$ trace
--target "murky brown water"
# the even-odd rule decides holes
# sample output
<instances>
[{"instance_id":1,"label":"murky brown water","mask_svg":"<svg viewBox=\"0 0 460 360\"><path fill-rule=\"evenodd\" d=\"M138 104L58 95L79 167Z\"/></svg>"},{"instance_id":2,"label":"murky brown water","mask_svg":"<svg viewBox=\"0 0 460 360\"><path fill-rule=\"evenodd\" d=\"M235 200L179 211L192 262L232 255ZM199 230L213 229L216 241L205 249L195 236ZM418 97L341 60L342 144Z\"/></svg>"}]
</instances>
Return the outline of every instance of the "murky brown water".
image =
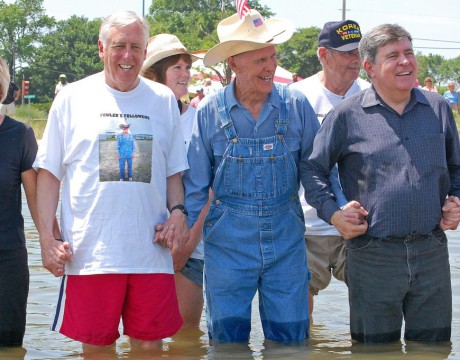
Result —
<instances>
[{"instance_id":1,"label":"murky brown water","mask_svg":"<svg viewBox=\"0 0 460 360\"><path fill-rule=\"evenodd\" d=\"M316 298L311 338L306 346L299 347L287 346L265 341L263 335L257 313L257 305L254 306L253 327L249 344L210 346L207 338L205 322L203 314L200 330L181 332L172 338L165 340L162 349L142 354L131 352L127 339L123 336L117 341L116 348L111 354L97 354L83 357L80 344L50 330L50 326L55 308L60 281L54 277L41 267L40 250L38 242L38 235L28 213L27 207L24 203L23 207L26 220L26 232L28 241L29 259L31 277L27 327L23 348L15 349L0 349L0 359L130 359L134 360L147 359L284 359L301 360L330 359L334 360L351 359L382 360L403 358L413 360L460 359L460 231L448 232L451 262L453 295L453 317L452 344L442 345L431 345L415 343L400 343L385 345L368 346L351 344L348 325L348 304L346 286L336 280Z\"/></svg>"}]
</instances>

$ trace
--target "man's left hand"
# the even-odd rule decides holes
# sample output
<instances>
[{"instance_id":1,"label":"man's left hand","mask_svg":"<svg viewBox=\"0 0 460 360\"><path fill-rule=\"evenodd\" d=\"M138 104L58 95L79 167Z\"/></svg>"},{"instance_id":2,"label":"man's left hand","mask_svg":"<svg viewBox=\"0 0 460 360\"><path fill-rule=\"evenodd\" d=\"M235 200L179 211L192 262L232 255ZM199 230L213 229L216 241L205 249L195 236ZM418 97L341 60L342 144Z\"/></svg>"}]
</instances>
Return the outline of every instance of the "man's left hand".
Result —
<instances>
[{"instance_id":1,"label":"man's left hand","mask_svg":"<svg viewBox=\"0 0 460 360\"><path fill-rule=\"evenodd\" d=\"M460 199L455 196L450 196L446 199L442 209L442 217L439 223L440 228L443 230L456 230L460 221Z\"/></svg>"}]
</instances>

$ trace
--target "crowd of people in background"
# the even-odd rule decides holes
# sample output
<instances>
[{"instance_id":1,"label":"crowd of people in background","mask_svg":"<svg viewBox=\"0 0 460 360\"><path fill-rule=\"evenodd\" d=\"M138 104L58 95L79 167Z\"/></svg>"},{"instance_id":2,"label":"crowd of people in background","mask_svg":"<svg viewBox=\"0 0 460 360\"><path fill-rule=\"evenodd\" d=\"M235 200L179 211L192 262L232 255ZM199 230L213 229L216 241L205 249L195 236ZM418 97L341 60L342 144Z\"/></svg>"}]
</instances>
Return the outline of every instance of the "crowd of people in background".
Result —
<instances>
[{"instance_id":1,"label":"crowd of people in background","mask_svg":"<svg viewBox=\"0 0 460 360\"><path fill-rule=\"evenodd\" d=\"M322 70L302 80L294 71L291 84L274 83L278 45L287 42L295 32L292 23L283 19L264 19L255 8L222 20L217 27L219 42L205 53L203 64L211 67L225 60L235 76L227 87L215 90L210 79L195 87L197 96L189 103L182 100L189 94L192 64L198 59L174 34L156 34L150 38L148 21L131 11L121 11L105 18L99 30L98 51L104 71L72 83L61 73L39 149L32 128L11 118L20 89L11 81L7 64L0 59L0 150L7 155L0 167L0 241L0 346L21 346L25 330L29 277L21 202L21 184L39 234L43 266L62 281L52 329L82 344L85 353L114 348L121 322L132 349L143 351L161 348L163 340L186 328L198 328L205 303L208 338L214 343L249 342L251 327L251 305L257 292L264 338L277 342L299 344L309 339L315 297L327 287L333 276L348 286L351 339L364 343L387 343L401 339L425 342L443 342L451 339L452 297L446 230L456 229L460 221L460 142L453 112L460 113L459 95L452 81L442 96L429 76L422 87L415 86L418 68L410 34L400 25L382 24L362 34L359 23L352 20L326 22L319 35L317 53ZM362 66L370 82L358 78ZM59 224L55 215L61 201ZM114 172L113 179L101 176Z\"/></svg>"}]
</instances>

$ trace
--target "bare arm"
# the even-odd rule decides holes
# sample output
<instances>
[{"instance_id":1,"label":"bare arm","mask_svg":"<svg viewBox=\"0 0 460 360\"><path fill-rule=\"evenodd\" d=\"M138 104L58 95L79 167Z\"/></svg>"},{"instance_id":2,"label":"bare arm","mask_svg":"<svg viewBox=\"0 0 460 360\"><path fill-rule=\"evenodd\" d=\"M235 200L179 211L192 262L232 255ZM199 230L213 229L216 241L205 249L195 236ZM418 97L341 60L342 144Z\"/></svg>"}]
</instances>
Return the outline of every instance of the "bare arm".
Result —
<instances>
[{"instance_id":1,"label":"bare arm","mask_svg":"<svg viewBox=\"0 0 460 360\"><path fill-rule=\"evenodd\" d=\"M37 188L37 172L32 168L21 173L21 180L24 188L29 209L31 216L38 230L38 218L36 198Z\"/></svg>"},{"instance_id":2,"label":"bare arm","mask_svg":"<svg viewBox=\"0 0 460 360\"><path fill-rule=\"evenodd\" d=\"M21 180L24 187L25 192L29 210L35 225L38 230L38 221L37 202L36 198L37 194L37 172L32 168L21 173ZM56 217L55 217L53 225L53 234L55 238L61 238L59 227Z\"/></svg>"},{"instance_id":3,"label":"bare arm","mask_svg":"<svg viewBox=\"0 0 460 360\"><path fill-rule=\"evenodd\" d=\"M60 181L52 174L48 171L43 169L39 169L37 180L37 189L36 204L38 223L38 228L40 236L40 241L43 266L56 276L60 276L64 275L66 262L71 260L72 256L69 243L56 240L57 223L56 222L56 213L59 197Z\"/></svg>"},{"instance_id":4,"label":"bare arm","mask_svg":"<svg viewBox=\"0 0 460 360\"><path fill-rule=\"evenodd\" d=\"M173 259L174 261L174 270L179 271L183 268L193 252L201 240L203 235L203 227L204 221L208 212L213 196L211 188L209 191L209 199L208 201L201 211L199 216L197 220L190 230L190 234L189 238L184 247L183 251L175 255Z\"/></svg>"}]
</instances>

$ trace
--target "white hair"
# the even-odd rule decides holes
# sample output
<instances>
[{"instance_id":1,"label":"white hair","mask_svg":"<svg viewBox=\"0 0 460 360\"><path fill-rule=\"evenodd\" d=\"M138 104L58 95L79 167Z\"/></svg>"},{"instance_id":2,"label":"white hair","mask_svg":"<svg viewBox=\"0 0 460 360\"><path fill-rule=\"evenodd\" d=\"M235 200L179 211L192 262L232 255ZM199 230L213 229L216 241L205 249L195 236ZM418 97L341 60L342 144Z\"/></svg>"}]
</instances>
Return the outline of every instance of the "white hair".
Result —
<instances>
[{"instance_id":1,"label":"white hair","mask_svg":"<svg viewBox=\"0 0 460 360\"><path fill-rule=\"evenodd\" d=\"M10 75L8 66L6 62L3 58L0 57L0 93L1 97L0 98L0 103L4 101L7 95L9 87L10 79Z\"/></svg>"}]
</instances>

